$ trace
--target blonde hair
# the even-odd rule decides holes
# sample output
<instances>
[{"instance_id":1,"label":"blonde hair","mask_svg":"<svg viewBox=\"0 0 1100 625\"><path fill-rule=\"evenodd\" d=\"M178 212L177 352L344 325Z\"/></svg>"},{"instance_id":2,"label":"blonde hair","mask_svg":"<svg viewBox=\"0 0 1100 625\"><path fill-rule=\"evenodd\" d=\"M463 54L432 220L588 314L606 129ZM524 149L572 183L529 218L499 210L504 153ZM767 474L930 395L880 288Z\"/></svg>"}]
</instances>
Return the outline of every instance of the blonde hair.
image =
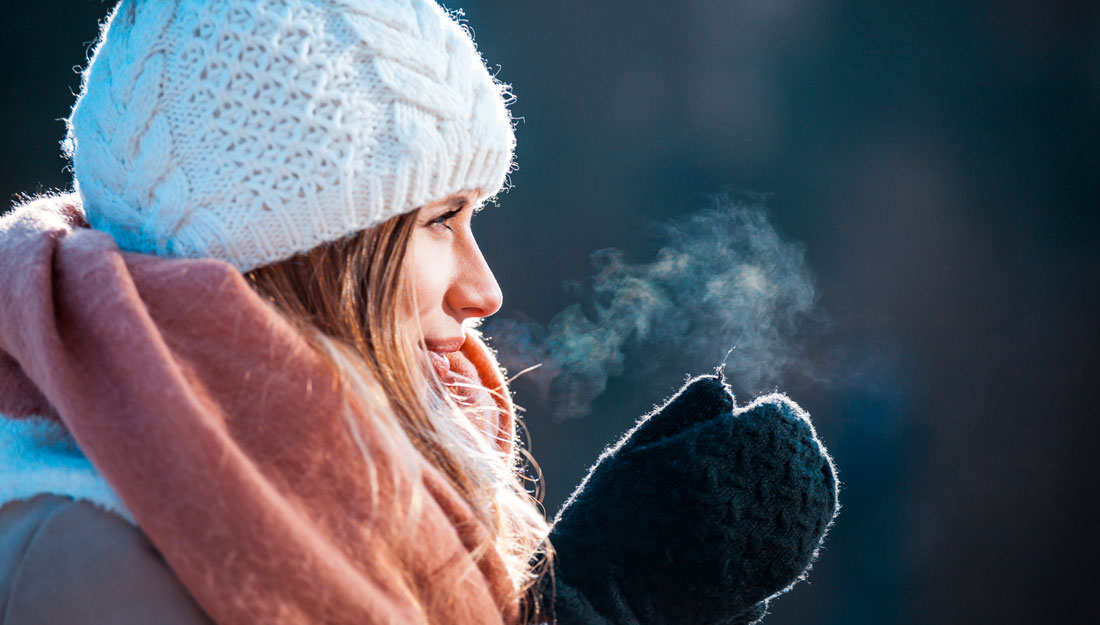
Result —
<instances>
[{"instance_id":1,"label":"blonde hair","mask_svg":"<svg viewBox=\"0 0 1100 625\"><path fill-rule=\"evenodd\" d=\"M472 555L478 559L489 549L496 548L504 560L526 619L538 614L536 582L549 569L552 552L547 539L549 529L536 498L525 488L521 456L537 472L533 459L510 440L508 457L474 425L472 411L493 408L463 406L432 370L420 345L422 339L416 319L414 296L404 263L417 215L415 211L393 218L344 239L322 245L295 257L252 270L245 275L250 284L307 337L338 373L345 391L373 414L380 414L393 435L389 444L410 445L443 474L489 531L490 541L475 548ZM365 452L357 414L348 402L344 417L350 434ZM414 518L421 494L413 479L406 520ZM410 454L401 454L415 468Z\"/></svg>"}]
</instances>

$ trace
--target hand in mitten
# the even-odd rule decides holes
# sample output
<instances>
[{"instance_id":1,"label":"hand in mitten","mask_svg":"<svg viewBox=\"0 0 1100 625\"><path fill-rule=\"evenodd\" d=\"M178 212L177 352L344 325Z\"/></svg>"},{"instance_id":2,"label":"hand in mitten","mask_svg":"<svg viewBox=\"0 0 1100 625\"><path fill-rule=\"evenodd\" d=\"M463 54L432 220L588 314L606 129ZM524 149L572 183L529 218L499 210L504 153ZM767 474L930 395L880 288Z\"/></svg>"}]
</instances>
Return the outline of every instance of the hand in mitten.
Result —
<instances>
[{"instance_id":1,"label":"hand in mitten","mask_svg":"<svg viewBox=\"0 0 1100 625\"><path fill-rule=\"evenodd\" d=\"M556 552L555 576L543 591L547 610L559 625L740 625L762 619L768 599L796 582L808 568L837 510L837 485L834 467L803 410L781 394L766 396L738 409L725 385L714 376L692 380L663 407L650 415L601 456L556 517L551 536Z\"/></svg>"}]
</instances>

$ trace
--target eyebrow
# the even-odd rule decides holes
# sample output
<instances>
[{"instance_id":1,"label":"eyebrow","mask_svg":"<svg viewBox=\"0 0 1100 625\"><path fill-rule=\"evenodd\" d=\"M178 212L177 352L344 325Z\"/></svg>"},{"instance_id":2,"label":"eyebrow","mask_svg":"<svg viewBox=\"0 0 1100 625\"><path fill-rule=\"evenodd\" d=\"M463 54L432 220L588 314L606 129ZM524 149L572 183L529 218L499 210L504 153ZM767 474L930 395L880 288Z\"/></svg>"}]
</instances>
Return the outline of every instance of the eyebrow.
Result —
<instances>
[{"instance_id":1,"label":"eyebrow","mask_svg":"<svg viewBox=\"0 0 1100 625\"><path fill-rule=\"evenodd\" d=\"M472 205L471 216L478 214L485 206L485 203L481 201L477 202L471 202L467 196L459 196L451 199L449 203L449 209L454 211L459 212Z\"/></svg>"}]
</instances>

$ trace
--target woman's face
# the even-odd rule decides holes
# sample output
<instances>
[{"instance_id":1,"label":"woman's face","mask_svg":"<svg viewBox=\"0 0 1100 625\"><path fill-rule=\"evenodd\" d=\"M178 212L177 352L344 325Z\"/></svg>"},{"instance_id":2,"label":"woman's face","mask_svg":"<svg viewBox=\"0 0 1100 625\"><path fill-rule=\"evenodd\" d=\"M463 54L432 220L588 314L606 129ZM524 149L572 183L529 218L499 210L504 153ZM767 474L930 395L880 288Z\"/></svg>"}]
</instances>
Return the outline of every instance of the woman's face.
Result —
<instances>
[{"instance_id":1,"label":"woman's face","mask_svg":"<svg viewBox=\"0 0 1100 625\"><path fill-rule=\"evenodd\" d=\"M409 244L406 261L410 269L419 323L436 368L446 370L446 353L457 351L465 340L464 321L493 315L502 305L502 293L475 241L471 228L471 219L480 198L480 190L470 190L424 206L419 210Z\"/></svg>"}]
</instances>

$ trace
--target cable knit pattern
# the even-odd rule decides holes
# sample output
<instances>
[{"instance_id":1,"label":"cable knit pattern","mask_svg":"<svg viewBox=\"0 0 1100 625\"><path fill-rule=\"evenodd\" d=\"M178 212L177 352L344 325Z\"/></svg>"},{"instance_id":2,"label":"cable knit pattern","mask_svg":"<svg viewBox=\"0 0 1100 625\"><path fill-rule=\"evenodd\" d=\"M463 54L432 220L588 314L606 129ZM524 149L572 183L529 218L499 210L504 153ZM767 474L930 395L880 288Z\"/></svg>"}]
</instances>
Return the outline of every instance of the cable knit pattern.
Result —
<instances>
[{"instance_id":1,"label":"cable knit pattern","mask_svg":"<svg viewBox=\"0 0 1100 625\"><path fill-rule=\"evenodd\" d=\"M744 407L735 407L730 393L716 377L703 377L695 380L603 454L557 516L551 537L559 556L553 609L559 625L745 625L762 619L770 599L785 591L805 575L837 510L836 472L806 413L782 394L767 395Z\"/></svg>"},{"instance_id":2,"label":"cable knit pattern","mask_svg":"<svg viewBox=\"0 0 1100 625\"><path fill-rule=\"evenodd\" d=\"M216 257L246 271L342 237L461 190L479 188L489 197L501 188L511 164L514 142L511 119L505 105L508 90L491 77L466 30L431 0L181 0L150 2L121 1L106 23L69 121L66 148L91 226L111 233L122 249L171 257Z\"/></svg>"}]
</instances>

